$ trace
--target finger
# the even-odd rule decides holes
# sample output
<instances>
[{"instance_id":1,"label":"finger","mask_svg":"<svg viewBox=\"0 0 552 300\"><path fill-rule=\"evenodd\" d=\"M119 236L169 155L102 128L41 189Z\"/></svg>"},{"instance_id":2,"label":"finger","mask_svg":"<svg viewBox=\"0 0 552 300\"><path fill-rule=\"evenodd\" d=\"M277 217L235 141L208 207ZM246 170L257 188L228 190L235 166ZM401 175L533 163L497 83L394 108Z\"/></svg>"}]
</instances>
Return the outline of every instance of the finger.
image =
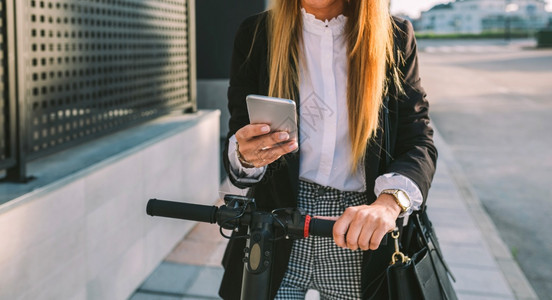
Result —
<instances>
[{"instance_id":1,"label":"finger","mask_svg":"<svg viewBox=\"0 0 552 300\"><path fill-rule=\"evenodd\" d=\"M313 216L313 218L318 219L327 220L336 221L339 217L322 216L321 216Z\"/></svg>"},{"instance_id":2,"label":"finger","mask_svg":"<svg viewBox=\"0 0 552 300\"><path fill-rule=\"evenodd\" d=\"M291 151L297 147L293 140L292 142L277 146L263 147L264 143L260 142L257 146L257 149L253 151L255 156L252 160L257 160L269 163L274 161L283 155Z\"/></svg>"},{"instance_id":3,"label":"finger","mask_svg":"<svg viewBox=\"0 0 552 300\"><path fill-rule=\"evenodd\" d=\"M292 141L287 143L275 146L267 150L264 150L260 153L265 159L273 161L286 154L296 149L297 149L298 145L295 141Z\"/></svg>"},{"instance_id":4,"label":"finger","mask_svg":"<svg viewBox=\"0 0 552 300\"><path fill-rule=\"evenodd\" d=\"M292 151L297 148L287 144L288 150L285 145L275 145L289 140L289 134L286 132L278 132L276 133L268 134L261 136L255 137L251 139L242 141L239 145L240 149L240 152L245 159L251 162L256 161L269 161L271 162L279 158L280 156ZM282 149L281 146L285 146Z\"/></svg>"},{"instance_id":5,"label":"finger","mask_svg":"<svg viewBox=\"0 0 552 300\"><path fill-rule=\"evenodd\" d=\"M367 250L370 249L370 243L376 227L374 222L371 220L374 220L370 217L371 218L365 218L364 221L364 225L358 239L358 247L363 250Z\"/></svg>"},{"instance_id":6,"label":"finger","mask_svg":"<svg viewBox=\"0 0 552 300\"><path fill-rule=\"evenodd\" d=\"M270 132L270 126L266 124L249 124L239 129L236 133L236 138L238 142L252 139L256 137L264 135Z\"/></svg>"},{"instance_id":7,"label":"finger","mask_svg":"<svg viewBox=\"0 0 552 300\"><path fill-rule=\"evenodd\" d=\"M349 208L345 210L342 216L338 218L338 219L334 225L333 230L333 237L335 242L338 246L343 248L347 248L345 237L349 228L349 226L354 216L355 212Z\"/></svg>"},{"instance_id":8,"label":"finger","mask_svg":"<svg viewBox=\"0 0 552 300\"><path fill-rule=\"evenodd\" d=\"M273 144L276 144L289 140L290 137L288 132L282 131L278 132L276 132L272 134L268 135L271 137Z\"/></svg>"},{"instance_id":9,"label":"finger","mask_svg":"<svg viewBox=\"0 0 552 300\"><path fill-rule=\"evenodd\" d=\"M358 239L358 244L359 248L363 250L367 250L370 249L370 241L372 237L373 233L371 229L366 228L366 229L362 231Z\"/></svg>"},{"instance_id":10,"label":"finger","mask_svg":"<svg viewBox=\"0 0 552 300\"><path fill-rule=\"evenodd\" d=\"M359 248L358 244L358 240L363 227L362 224L358 224L358 222L353 221L349 226L345 240L346 242L346 246L347 248L352 250L356 250Z\"/></svg>"},{"instance_id":11,"label":"finger","mask_svg":"<svg viewBox=\"0 0 552 300\"><path fill-rule=\"evenodd\" d=\"M298 144L294 141L290 142L276 147L271 148L268 150L259 150L254 152L255 154L250 158L252 159L247 158L253 165L257 167L261 167L269 164L279 159L283 155L288 153L298 148Z\"/></svg>"},{"instance_id":12,"label":"finger","mask_svg":"<svg viewBox=\"0 0 552 300\"><path fill-rule=\"evenodd\" d=\"M260 147L256 150L268 150L274 147L279 147L281 143L288 141L290 137L288 133L284 131L279 131L281 132L275 132L268 135L261 136L256 139L258 142L258 147Z\"/></svg>"},{"instance_id":13,"label":"finger","mask_svg":"<svg viewBox=\"0 0 552 300\"><path fill-rule=\"evenodd\" d=\"M383 227L378 227L373 233L370 240L369 245L369 249L373 250L374 250L378 249L382 239L387 232ZM364 249L367 250L369 250L368 249Z\"/></svg>"}]
</instances>

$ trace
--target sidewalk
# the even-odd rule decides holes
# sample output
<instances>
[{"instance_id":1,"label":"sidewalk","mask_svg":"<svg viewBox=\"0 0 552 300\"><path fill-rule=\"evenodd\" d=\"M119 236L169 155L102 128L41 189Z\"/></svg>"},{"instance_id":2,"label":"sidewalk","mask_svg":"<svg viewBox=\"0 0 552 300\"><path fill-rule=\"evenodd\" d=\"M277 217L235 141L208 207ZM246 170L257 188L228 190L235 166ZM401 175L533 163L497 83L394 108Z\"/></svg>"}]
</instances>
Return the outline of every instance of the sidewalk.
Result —
<instances>
[{"instance_id":1,"label":"sidewalk","mask_svg":"<svg viewBox=\"0 0 552 300\"><path fill-rule=\"evenodd\" d=\"M435 227L445 258L449 264L457 280L454 285L460 300L538 299L532 288L514 260L509 250L499 236L494 225L469 185L462 171L442 137L436 131L435 142L439 151L439 158L437 171L428 199L428 213ZM220 235L218 227L210 224L198 224L148 278L129 300L221 299L216 295L222 275L220 263L226 242ZM315 295L309 294L308 299L318 299Z\"/></svg>"}]
</instances>

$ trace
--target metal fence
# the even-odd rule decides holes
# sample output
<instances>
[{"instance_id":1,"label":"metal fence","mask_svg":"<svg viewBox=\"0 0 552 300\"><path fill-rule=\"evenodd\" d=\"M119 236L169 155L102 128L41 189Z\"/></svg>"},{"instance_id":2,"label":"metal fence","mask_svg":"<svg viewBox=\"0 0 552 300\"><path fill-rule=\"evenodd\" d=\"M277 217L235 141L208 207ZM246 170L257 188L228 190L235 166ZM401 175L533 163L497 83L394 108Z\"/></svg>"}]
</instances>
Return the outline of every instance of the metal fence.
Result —
<instances>
[{"instance_id":1,"label":"metal fence","mask_svg":"<svg viewBox=\"0 0 552 300\"><path fill-rule=\"evenodd\" d=\"M11 163L0 166L8 169L7 176L13 180L25 179L25 162L134 124L147 121L176 109L195 111L193 29L193 0L9 0L2 9L3 20L2 37L13 35L15 51L11 54L3 38L2 57L14 55L3 61L3 67L11 68L10 63L14 63L14 78L4 76L3 103L4 117L0 119L2 142L0 146L0 164L14 154ZM17 123L14 130L5 124L15 117L6 113L11 108L17 108ZM10 92L6 87L11 81L15 92L15 100L8 96ZM15 154L3 149L10 147L15 143ZM12 142L9 132L14 132L15 136ZM15 17L10 21L10 13Z\"/></svg>"},{"instance_id":2,"label":"metal fence","mask_svg":"<svg viewBox=\"0 0 552 300\"><path fill-rule=\"evenodd\" d=\"M3 50L0 54L0 78L2 78L0 85L0 113L0 133L0 162L5 163L7 158L8 152L6 148L7 144L7 134L6 130L7 128L6 123L7 119L5 115L5 111L7 108L5 104L7 98L5 94L6 89L5 88L6 83L5 76L5 71L4 48L5 44L4 23L4 10L3 3L0 2L0 13L1 17L0 24L0 48Z\"/></svg>"}]
</instances>

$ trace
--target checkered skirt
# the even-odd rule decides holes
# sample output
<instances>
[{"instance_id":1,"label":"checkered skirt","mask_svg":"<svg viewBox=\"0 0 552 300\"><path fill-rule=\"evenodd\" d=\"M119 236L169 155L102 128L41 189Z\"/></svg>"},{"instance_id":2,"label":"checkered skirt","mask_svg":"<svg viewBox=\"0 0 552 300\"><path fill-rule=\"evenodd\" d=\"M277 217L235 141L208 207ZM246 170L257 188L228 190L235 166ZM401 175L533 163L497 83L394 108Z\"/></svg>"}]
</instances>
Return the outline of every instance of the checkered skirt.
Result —
<instances>
[{"instance_id":1,"label":"checkered skirt","mask_svg":"<svg viewBox=\"0 0 552 300\"><path fill-rule=\"evenodd\" d=\"M306 290L313 289L319 291L321 299L361 299L361 268L363 252L359 250L342 249L335 244L332 238L318 237L310 237L308 238L294 241L288 266L282 282L275 299L283 300L305 299ZM368 203L366 193L352 192L345 192L329 187L324 187L314 183L299 181L298 207L304 209L307 214L315 216L340 216L347 207L360 205Z\"/></svg>"}]
</instances>

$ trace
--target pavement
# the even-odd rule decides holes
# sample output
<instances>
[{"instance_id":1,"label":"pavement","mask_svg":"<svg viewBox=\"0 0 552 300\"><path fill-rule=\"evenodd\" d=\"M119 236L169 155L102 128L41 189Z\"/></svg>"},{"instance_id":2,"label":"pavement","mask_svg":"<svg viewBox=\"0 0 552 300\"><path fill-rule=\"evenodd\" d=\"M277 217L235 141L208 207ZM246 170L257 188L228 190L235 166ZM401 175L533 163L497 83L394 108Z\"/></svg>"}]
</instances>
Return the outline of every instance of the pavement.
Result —
<instances>
[{"instance_id":1,"label":"pavement","mask_svg":"<svg viewBox=\"0 0 552 300\"><path fill-rule=\"evenodd\" d=\"M524 299L538 299L535 293L513 258L511 252L499 236L493 223L485 211L448 146L436 130L435 142L439 151L438 167L428 199L428 214L433 223L445 257L457 279L454 285L460 300ZM220 299L217 294L223 271L220 264L226 242L220 235L218 226L200 223L195 226L136 291L129 300ZM318 299L316 292L310 292L306 299ZM228 190L228 185L223 185L220 190Z\"/></svg>"}]
</instances>

